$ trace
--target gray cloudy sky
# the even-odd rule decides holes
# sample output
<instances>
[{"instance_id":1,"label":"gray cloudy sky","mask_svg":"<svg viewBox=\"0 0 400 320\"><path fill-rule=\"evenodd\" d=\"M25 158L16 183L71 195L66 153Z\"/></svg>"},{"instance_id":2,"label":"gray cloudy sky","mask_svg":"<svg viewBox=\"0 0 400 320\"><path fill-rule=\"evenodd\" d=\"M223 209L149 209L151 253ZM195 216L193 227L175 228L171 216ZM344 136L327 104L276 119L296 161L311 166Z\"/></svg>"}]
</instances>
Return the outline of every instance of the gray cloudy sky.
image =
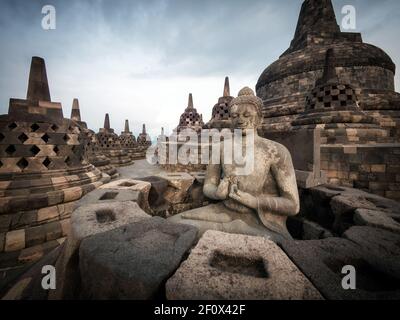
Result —
<instances>
[{"instance_id":1,"label":"gray cloudy sky","mask_svg":"<svg viewBox=\"0 0 400 320\"><path fill-rule=\"evenodd\" d=\"M95 131L102 127L105 113L109 111L112 127L118 132L123 129L124 119L128 118L135 135L141 130L141 124L145 122L151 135L157 135L163 125L169 134L178 123L179 117L187 105L188 92L193 92L195 106L207 122L210 118L212 107L222 93L224 77L229 75L232 94L236 95L240 88L246 85L254 87L261 72L285 50L293 37L302 0L68 0L0 0L0 41L1 47L0 72L0 113L7 113L9 97L25 98L31 56L45 57L51 93L53 101L62 102L65 116L69 117L73 98L79 98L83 120ZM400 29L400 0L333 0L339 24L342 16L340 11L343 5L352 4L357 8L357 32L362 32L364 41L379 46L389 54L396 64L400 64L400 48L398 33ZM57 11L57 30L45 31L41 28L41 8L47 4L54 5ZM400 78L396 75L396 88L399 89Z\"/></svg>"}]
</instances>

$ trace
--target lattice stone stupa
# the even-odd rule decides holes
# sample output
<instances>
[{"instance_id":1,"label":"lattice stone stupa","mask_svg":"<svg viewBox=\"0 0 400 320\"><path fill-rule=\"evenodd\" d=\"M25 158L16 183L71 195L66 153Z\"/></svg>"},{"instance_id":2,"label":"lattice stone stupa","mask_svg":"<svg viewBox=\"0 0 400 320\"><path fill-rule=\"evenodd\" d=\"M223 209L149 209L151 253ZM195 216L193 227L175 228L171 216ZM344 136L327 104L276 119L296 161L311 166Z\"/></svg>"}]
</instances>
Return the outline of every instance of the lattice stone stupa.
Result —
<instances>
[{"instance_id":1,"label":"lattice stone stupa","mask_svg":"<svg viewBox=\"0 0 400 320\"><path fill-rule=\"evenodd\" d=\"M107 113L105 116L104 127L100 129L96 135L98 143L100 149L110 160L112 165L119 166L124 166L132 164L133 162L126 150L121 146L120 140L118 136L110 126L109 114Z\"/></svg>"},{"instance_id":2,"label":"lattice stone stupa","mask_svg":"<svg viewBox=\"0 0 400 320\"><path fill-rule=\"evenodd\" d=\"M69 219L75 201L102 184L102 173L92 165L87 162L84 156L84 135L81 129L74 121L64 118L61 104L51 101L44 59L33 56L30 71L27 95L26 99L10 99L8 115L0 115L0 232L5 234L5 240L4 251L16 251L61 238L67 234Z\"/></svg>"}]
</instances>

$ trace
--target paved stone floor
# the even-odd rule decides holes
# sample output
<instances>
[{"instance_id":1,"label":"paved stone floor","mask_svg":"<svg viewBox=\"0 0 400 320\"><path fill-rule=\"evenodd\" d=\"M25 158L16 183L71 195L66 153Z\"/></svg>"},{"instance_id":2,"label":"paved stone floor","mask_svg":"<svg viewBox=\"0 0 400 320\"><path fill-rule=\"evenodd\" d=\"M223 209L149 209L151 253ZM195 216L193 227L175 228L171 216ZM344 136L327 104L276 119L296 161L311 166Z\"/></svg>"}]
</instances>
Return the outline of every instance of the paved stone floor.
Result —
<instances>
[{"instance_id":1,"label":"paved stone floor","mask_svg":"<svg viewBox=\"0 0 400 320\"><path fill-rule=\"evenodd\" d=\"M165 171L159 167L160 166L150 164L146 159L142 159L144 160L135 160L134 164L129 166L116 168L120 174L120 177L117 179L132 178L142 178L156 175L161 173Z\"/></svg>"}]
</instances>

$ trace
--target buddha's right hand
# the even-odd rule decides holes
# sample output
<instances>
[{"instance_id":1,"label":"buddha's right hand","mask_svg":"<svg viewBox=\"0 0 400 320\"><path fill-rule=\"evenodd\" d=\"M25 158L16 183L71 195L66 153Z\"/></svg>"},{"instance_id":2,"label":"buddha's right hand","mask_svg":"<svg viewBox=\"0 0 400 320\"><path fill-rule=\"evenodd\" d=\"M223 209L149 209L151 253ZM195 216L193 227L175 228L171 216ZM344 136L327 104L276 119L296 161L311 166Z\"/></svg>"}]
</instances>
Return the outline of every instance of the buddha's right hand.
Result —
<instances>
[{"instance_id":1,"label":"buddha's right hand","mask_svg":"<svg viewBox=\"0 0 400 320\"><path fill-rule=\"evenodd\" d=\"M215 193L215 196L220 200L224 200L228 198L229 192L230 182L228 178L224 178L220 183Z\"/></svg>"}]
</instances>

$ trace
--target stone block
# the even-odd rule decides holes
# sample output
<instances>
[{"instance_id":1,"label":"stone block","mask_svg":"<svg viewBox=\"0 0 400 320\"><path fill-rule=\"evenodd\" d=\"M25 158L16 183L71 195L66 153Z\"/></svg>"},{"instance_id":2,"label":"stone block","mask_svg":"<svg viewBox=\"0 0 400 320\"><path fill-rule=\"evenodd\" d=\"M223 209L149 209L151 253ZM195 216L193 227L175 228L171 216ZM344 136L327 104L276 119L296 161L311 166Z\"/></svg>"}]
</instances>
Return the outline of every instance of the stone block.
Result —
<instances>
[{"instance_id":1,"label":"stone block","mask_svg":"<svg viewBox=\"0 0 400 320\"><path fill-rule=\"evenodd\" d=\"M371 166L369 165L363 164L365 165L361 165L359 166L359 170L360 172L369 173L371 172Z\"/></svg>"},{"instance_id":2,"label":"stone block","mask_svg":"<svg viewBox=\"0 0 400 320\"><path fill-rule=\"evenodd\" d=\"M139 196L140 192L135 190L131 190L125 189L127 190L115 189L96 189L86 195L77 202L77 207L84 207L91 204L102 203L100 204L130 201L135 202L139 201Z\"/></svg>"},{"instance_id":3,"label":"stone block","mask_svg":"<svg viewBox=\"0 0 400 320\"><path fill-rule=\"evenodd\" d=\"M382 191L386 190L388 185L387 183L375 182L370 182L369 184L369 188L372 192L377 191Z\"/></svg>"},{"instance_id":4,"label":"stone block","mask_svg":"<svg viewBox=\"0 0 400 320\"><path fill-rule=\"evenodd\" d=\"M19 229L21 230L17 230L11 231L6 233L5 245L4 250L5 252L9 252L21 250L25 248L25 230L23 229Z\"/></svg>"},{"instance_id":5,"label":"stone block","mask_svg":"<svg viewBox=\"0 0 400 320\"><path fill-rule=\"evenodd\" d=\"M79 207L73 212L71 219L71 239L80 241L89 236L104 232L135 222L150 218L150 216L143 211L138 205L137 203L133 203L129 201L123 202L115 202L97 203Z\"/></svg>"},{"instance_id":6,"label":"stone block","mask_svg":"<svg viewBox=\"0 0 400 320\"><path fill-rule=\"evenodd\" d=\"M357 154L357 147L355 146L344 146L343 149L344 154Z\"/></svg>"},{"instance_id":7,"label":"stone block","mask_svg":"<svg viewBox=\"0 0 400 320\"><path fill-rule=\"evenodd\" d=\"M150 208L149 202L148 200L151 187L151 183L143 181L130 179L122 179L115 181L111 182L100 187L100 189L106 189L127 190L131 190L139 192L138 199L138 204L145 212L150 213L152 212Z\"/></svg>"},{"instance_id":8,"label":"stone block","mask_svg":"<svg viewBox=\"0 0 400 320\"><path fill-rule=\"evenodd\" d=\"M320 148L321 140L321 134L319 129L313 130L303 130L279 132L267 132L264 137L271 140L279 143L285 146L291 154L294 167L296 170L305 171L310 171L310 164L313 169L313 173L319 173L320 169L321 152ZM304 152L298 152L300 147Z\"/></svg>"},{"instance_id":9,"label":"stone block","mask_svg":"<svg viewBox=\"0 0 400 320\"><path fill-rule=\"evenodd\" d=\"M385 173L386 171L386 165L371 165L371 172L374 173Z\"/></svg>"},{"instance_id":10,"label":"stone block","mask_svg":"<svg viewBox=\"0 0 400 320\"><path fill-rule=\"evenodd\" d=\"M37 220L38 222L42 222L44 221L58 218L59 214L59 211L57 206L53 206L51 207L43 208L38 210L37 215Z\"/></svg>"},{"instance_id":11,"label":"stone block","mask_svg":"<svg viewBox=\"0 0 400 320\"><path fill-rule=\"evenodd\" d=\"M60 222L58 221L53 221L55 222L51 222L44 225L43 226L46 236L46 241L56 240L57 239L62 237L64 235L63 234Z\"/></svg>"},{"instance_id":12,"label":"stone block","mask_svg":"<svg viewBox=\"0 0 400 320\"><path fill-rule=\"evenodd\" d=\"M376 271L382 278L378 283L378 279L374 279L377 281L376 285L381 286L386 286L388 290L393 291L393 297L400 297L400 234L377 228L355 226L345 232L343 237L351 241L359 246L364 259L368 262L368 265Z\"/></svg>"},{"instance_id":13,"label":"stone block","mask_svg":"<svg viewBox=\"0 0 400 320\"><path fill-rule=\"evenodd\" d=\"M317 198L323 201L329 201L334 197L339 195L345 190L342 188L337 186L329 185L321 185L310 189L311 194L316 198Z\"/></svg>"},{"instance_id":14,"label":"stone block","mask_svg":"<svg viewBox=\"0 0 400 320\"><path fill-rule=\"evenodd\" d=\"M295 170L297 184L299 188L308 189L316 186L325 184L327 181L327 176L325 172L323 171L316 172Z\"/></svg>"},{"instance_id":15,"label":"stone block","mask_svg":"<svg viewBox=\"0 0 400 320\"><path fill-rule=\"evenodd\" d=\"M335 216L335 220L333 229L339 233L343 232L354 224L353 217L356 210L361 209L383 211L390 213L400 212L400 204L392 200L384 198L380 196L371 194L355 189L344 188L340 195L335 197L331 200L330 205Z\"/></svg>"},{"instance_id":16,"label":"stone block","mask_svg":"<svg viewBox=\"0 0 400 320\"><path fill-rule=\"evenodd\" d=\"M381 211L364 209L356 209L354 216L354 223L359 226L366 226L378 228L398 233L400 233L400 223L398 222L385 212ZM399 215L400 218L400 212Z\"/></svg>"},{"instance_id":17,"label":"stone block","mask_svg":"<svg viewBox=\"0 0 400 320\"><path fill-rule=\"evenodd\" d=\"M42 270L43 266L48 265L55 265L56 260L60 253L63 246L53 249L56 244L52 242L48 247L42 247L44 253L50 252L48 254L44 254L42 258L24 271L22 273L17 282L10 288L6 294L2 299L7 300L47 300L49 291L47 290L43 290L41 283L43 278ZM26 251L27 257L29 252L30 251Z\"/></svg>"},{"instance_id":18,"label":"stone block","mask_svg":"<svg viewBox=\"0 0 400 320\"><path fill-rule=\"evenodd\" d=\"M194 172L189 172L190 175L194 177L199 184L204 184L205 176L206 176L206 172L204 171L198 171Z\"/></svg>"},{"instance_id":19,"label":"stone block","mask_svg":"<svg viewBox=\"0 0 400 320\"><path fill-rule=\"evenodd\" d=\"M0 232L7 232L9 230L12 219L12 215L0 215Z\"/></svg>"},{"instance_id":20,"label":"stone block","mask_svg":"<svg viewBox=\"0 0 400 320\"><path fill-rule=\"evenodd\" d=\"M64 249L57 261L56 268L58 273L57 282L57 290L51 291L48 297L53 300L64 299L75 299L79 293L80 276L79 275L79 258L78 253L81 242L86 238L102 233L133 223L150 218L136 203L129 201L123 202L106 202L90 204L85 206L78 207L73 213L71 217L71 223L69 236Z\"/></svg>"},{"instance_id":21,"label":"stone block","mask_svg":"<svg viewBox=\"0 0 400 320\"><path fill-rule=\"evenodd\" d=\"M63 219L65 220L60 220L60 223L62 231L62 235L64 236L68 236L70 234L71 226L70 219Z\"/></svg>"},{"instance_id":22,"label":"stone block","mask_svg":"<svg viewBox=\"0 0 400 320\"><path fill-rule=\"evenodd\" d=\"M193 250L186 261L184 261L173 277L168 280L166 286L167 299L174 300L245 300L252 299L256 300L275 299L293 299L297 300L306 299L322 299L322 296L276 244L264 238L223 233L218 231L207 231Z\"/></svg>"},{"instance_id":23,"label":"stone block","mask_svg":"<svg viewBox=\"0 0 400 320\"><path fill-rule=\"evenodd\" d=\"M66 189L64 191L64 202L68 202L75 201L81 198L82 196L82 188L80 187L76 187L72 188Z\"/></svg>"},{"instance_id":24,"label":"stone block","mask_svg":"<svg viewBox=\"0 0 400 320\"><path fill-rule=\"evenodd\" d=\"M189 189L194 184L195 178L188 173L180 172L175 172L173 173L161 173L159 176L168 181L168 187L164 195L164 199L169 203L174 204L183 203L188 198L189 194Z\"/></svg>"},{"instance_id":25,"label":"stone block","mask_svg":"<svg viewBox=\"0 0 400 320\"><path fill-rule=\"evenodd\" d=\"M164 198L164 194L168 187L168 180L155 176L149 176L151 177L140 178L140 181L146 181L151 183L151 187L149 195L149 203L153 206L151 207L156 207L164 204L165 202Z\"/></svg>"},{"instance_id":26,"label":"stone block","mask_svg":"<svg viewBox=\"0 0 400 320\"><path fill-rule=\"evenodd\" d=\"M26 246L29 247L38 245L46 241L46 233L43 226L34 226L36 227L27 228L25 232L26 234L25 238L26 240Z\"/></svg>"},{"instance_id":27,"label":"stone block","mask_svg":"<svg viewBox=\"0 0 400 320\"><path fill-rule=\"evenodd\" d=\"M80 270L83 281L83 298L96 299L131 299L142 300L162 297L164 283L178 267L185 254L193 246L197 233L197 229L190 226L170 223L159 217L155 217L137 223L124 226L120 228L85 239L82 243L79 252Z\"/></svg>"},{"instance_id":28,"label":"stone block","mask_svg":"<svg viewBox=\"0 0 400 320\"><path fill-rule=\"evenodd\" d=\"M20 254L17 260L23 263L31 263L39 260L40 259L47 253L53 249L59 246L60 244L57 240L54 240L35 246L23 249Z\"/></svg>"},{"instance_id":29,"label":"stone block","mask_svg":"<svg viewBox=\"0 0 400 320\"><path fill-rule=\"evenodd\" d=\"M386 191L385 193L385 197L389 198L390 199L396 199L396 200L400 199L400 191Z\"/></svg>"},{"instance_id":30,"label":"stone block","mask_svg":"<svg viewBox=\"0 0 400 320\"><path fill-rule=\"evenodd\" d=\"M0 233L0 253L4 251L5 241L6 233Z\"/></svg>"},{"instance_id":31,"label":"stone block","mask_svg":"<svg viewBox=\"0 0 400 320\"><path fill-rule=\"evenodd\" d=\"M303 220L303 226L302 239L305 240L311 240L322 239L326 238L333 237L332 233L318 224L314 222L306 220Z\"/></svg>"},{"instance_id":32,"label":"stone block","mask_svg":"<svg viewBox=\"0 0 400 320\"><path fill-rule=\"evenodd\" d=\"M329 239L305 241L287 241L282 243L282 248L290 258L316 287L326 299L333 300L344 300L399 299L400 293L397 288L399 283L395 278L387 276L374 266L371 263L363 253L360 246L352 241L346 239L336 238L329 238ZM356 271L356 290L347 290L343 289L342 282L344 275L342 272L343 267L348 265L353 266Z\"/></svg>"}]
</instances>

